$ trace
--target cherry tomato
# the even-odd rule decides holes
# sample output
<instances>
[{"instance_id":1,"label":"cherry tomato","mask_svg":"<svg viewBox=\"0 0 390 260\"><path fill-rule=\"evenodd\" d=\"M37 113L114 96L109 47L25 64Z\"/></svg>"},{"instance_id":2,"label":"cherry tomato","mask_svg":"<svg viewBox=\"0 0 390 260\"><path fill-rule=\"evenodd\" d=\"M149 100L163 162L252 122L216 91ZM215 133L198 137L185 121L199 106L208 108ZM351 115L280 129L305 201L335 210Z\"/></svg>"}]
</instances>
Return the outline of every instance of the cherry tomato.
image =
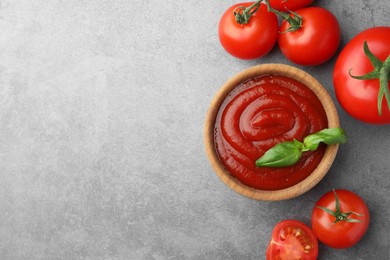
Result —
<instances>
[{"instance_id":1,"label":"cherry tomato","mask_svg":"<svg viewBox=\"0 0 390 260\"><path fill-rule=\"evenodd\" d=\"M358 75L360 76L371 72L374 68L369 59L364 52L364 41L366 41L368 47L372 54L377 57L381 62L385 61L390 54L390 27L375 27L364 30L351 39L341 52L336 61L333 74L333 81L336 96L340 104L346 112L356 119L360 120L367 123L378 124L386 124L390 123L390 110L384 97L381 101L381 114L379 113L378 104L378 97L380 86L379 79L361 80L351 77L349 73L354 76ZM389 82L385 88L389 89L390 85Z\"/></svg>"},{"instance_id":2,"label":"cherry tomato","mask_svg":"<svg viewBox=\"0 0 390 260\"><path fill-rule=\"evenodd\" d=\"M252 15L247 24L241 24L236 21L234 13L239 11L239 7L250 7L254 2L249 2L247 3L239 3L228 8L221 18L218 29L219 38L222 45L227 52L236 57L242 59L253 59L262 57L270 51L274 46L277 40L278 34L278 20L275 14L267 11L267 7L263 4L260 4L259 9Z\"/></svg>"},{"instance_id":3,"label":"cherry tomato","mask_svg":"<svg viewBox=\"0 0 390 260\"><path fill-rule=\"evenodd\" d=\"M306 260L316 260L318 253L318 243L317 239L311 230L307 225L300 221L296 220L284 220L276 224L272 232L272 237L267 249L266 256L266 260L293 260L297 259Z\"/></svg>"},{"instance_id":4,"label":"cherry tomato","mask_svg":"<svg viewBox=\"0 0 390 260\"><path fill-rule=\"evenodd\" d=\"M328 192L320 198L313 209L311 218L313 231L319 240L326 245L330 247L339 249L352 247L354 245L362 238L368 228L370 217L368 209L363 199L351 191L340 189Z\"/></svg>"},{"instance_id":5,"label":"cherry tomato","mask_svg":"<svg viewBox=\"0 0 390 260\"><path fill-rule=\"evenodd\" d=\"M280 11L295 11L304 7L306 7L310 5L314 0L269 0L271 6L276 9Z\"/></svg>"},{"instance_id":6,"label":"cherry tomato","mask_svg":"<svg viewBox=\"0 0 390 260\"><path fill-rule=\"evenodd\" d=\"M278 41L279 47L286 58L295 63L300 65L311 66L322 64L331 58L337 50L339 45L341 36L339 23L335 16L329 11L320 7L308 7L295 11L300 17L301 15L302 23L301 28L294 31L288 31L290 24L284 19L281 25ZM291 17L296 16L291 13Z\"/></svg>"}]
</instances>

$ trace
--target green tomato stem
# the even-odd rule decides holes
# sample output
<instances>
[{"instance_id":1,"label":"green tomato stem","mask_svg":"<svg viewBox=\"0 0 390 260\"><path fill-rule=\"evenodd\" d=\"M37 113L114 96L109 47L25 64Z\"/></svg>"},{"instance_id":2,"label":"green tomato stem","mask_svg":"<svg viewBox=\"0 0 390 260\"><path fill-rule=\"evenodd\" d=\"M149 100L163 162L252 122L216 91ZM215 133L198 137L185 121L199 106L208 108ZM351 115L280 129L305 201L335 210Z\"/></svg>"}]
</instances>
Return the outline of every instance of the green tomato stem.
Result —
<instances>
[{"instance_id":1,"label":"green tomato stem","mask_svg":"<svg viewBox=\"0 0 390 260\"><path fill-rule=\"evenodd\" d=\"M265 0L265 2L267 6L268 11L273 13L279 16L284 20L290 24L290 28L289 28L285 31L280 33L292 32L297 30L301 28L302 26L302 17L295 12L290 12L288 13L279 11L271 7L269 0ZM290 15L292 14L293 16Z\"/></svg>"},{"instance_id":2,"label":"green tomato stem","mask_svg":"<svg viewBox=\"0 0 390 260\"><path fill-rule=\"evenodd\" d=\"M382 106L383 92L384 94L385 100L387 101L387 105L390 110L390 95L388 85L390 70L390 54L383 64L382 68L380 70L379 81L380 79L380 89L378 97L381 100L378 100L378 109L379 115L382 115Z\"/></svg>"},{"instance_id":3,"label":"green tomato stem","mask_svg":"<svg viewBox=\"0 0 390 260\"><path fill-rule=\"evenodd\" d=\"M237 23L242 24L247 24L253 15L259 8L262 1L263 0L258 0L248 7L241 6L237 7L234 11L234 15Z\"/></svg>"},{"instance_id":4,"label":"green tomato stem","mask_svg":"<svg viewBox=\"0 0 390 260\"><path fill-rule=\"evenodd\" d=\"M332 223L336 223L340 221L348 222L353 223L361 222L360 220L351 218L349 216L353 214L359 216L365 216L362 214L360 214L352 211L348 212L342 212L341 209L339 199L334 189L333 188L333 192L335 197L335 210L333 211L325 207L319 206L315 206L318 208L326 212L331 215L335 218L335 221Z\"/></svg>"},{"instance_id":5,"label":"green tomato stem","mask_svg":"<svg viewBox=\"0 0 390 260\"><path fill-rule=\"evenodd\" d=\"M379 79L380 85L378 93L377 105L378 113L381 117L382 113L382 102L384 97L387 105L390 110L390 94L388 84L390 77L390 54L384 62L378 59L370 50L366 41L364 41L364 52L374 68L374 70L364 75L359 76L355 76L351 74L352 67L349 71L349 74L352 78L360 80L364 80Z\"/></svg>"}]
</instances>

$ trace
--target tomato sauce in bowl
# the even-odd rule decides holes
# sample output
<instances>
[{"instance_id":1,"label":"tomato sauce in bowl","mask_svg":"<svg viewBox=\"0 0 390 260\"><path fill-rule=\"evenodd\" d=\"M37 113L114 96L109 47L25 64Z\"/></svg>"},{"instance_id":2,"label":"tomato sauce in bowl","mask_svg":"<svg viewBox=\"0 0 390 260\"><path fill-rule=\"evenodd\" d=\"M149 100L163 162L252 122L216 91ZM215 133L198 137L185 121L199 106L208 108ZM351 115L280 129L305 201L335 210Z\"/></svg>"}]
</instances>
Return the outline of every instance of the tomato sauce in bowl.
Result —
<instances>
[{"instance_id":1,"label":"tomato sauce in bowl","mask_svg":"<svg viewBox=\"0 0 390 260\"><path fill-rule=\"evenodd\" d=\"M315 152L304 152L298 163L292 166L275 168L265 167L256 167L256 160L262 156L266 151L278 143L295 139L301 141L308 135L326 128L339 127L339 121L338 114L332 99L324 87L314 78L304 71L292 66L281 64L263 64L251 67L231 77L219 90L213 99L206 115L204 133L204 141L207 157L214 171L223 183L240 194L253 199L272 201L289 199L301 195L316 185L326 174L330 168L336 156L339 145L321 145Z\"/></svg>"},{"instance_id":2,"label":"tomato sauce in bowl","mask_svg":"<svg viewBox=\"0 0 390 260\"><path fill-rule=\"evenodd\" d=\"M278 75L266 75L253 78L241 83L225 98L218 112L215 124L215 147L220 160L229 172L241 182L250 187L263 190L276 190L286 188L298 183L310 175L320 162L325 152L324 144L317 151L304 153L298 163L292 166L284 167L256 167L254 162L269 149L279 143L296 139L300 141L308 135L321 130L328 126L326 114L320 100L307 86L293 79Z\"/></svg>"}]
</instances>

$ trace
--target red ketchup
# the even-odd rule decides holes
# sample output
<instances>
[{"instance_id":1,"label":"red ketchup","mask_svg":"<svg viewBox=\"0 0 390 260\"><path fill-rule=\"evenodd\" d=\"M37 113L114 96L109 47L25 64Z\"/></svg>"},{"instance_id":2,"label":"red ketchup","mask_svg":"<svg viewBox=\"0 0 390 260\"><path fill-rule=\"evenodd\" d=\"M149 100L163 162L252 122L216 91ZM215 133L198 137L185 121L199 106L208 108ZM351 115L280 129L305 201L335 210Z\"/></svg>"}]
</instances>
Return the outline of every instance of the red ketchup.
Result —
<instances>
[{"instance_id":1,"label":"red ketchup","mask_svg":"<svg viewBox=\"0 0 390 260\"><path fill-rule=\"evenodd\" d=\"M315 152L305 152L300 160L293 166L273 168L269 167L256 167L254 162L269 149L278 143L295 139L301 141L308 135L326 128L328 124L325 111L319 99L309 88L297 81L283 76L270 75L250 79L237 86L225 99L218 112L215 125L215 147L220 160L228 171L241 182L250 187L263 190L276 190L286 188L294 185L305 179L317 166L323 157L326 146L322 144Z\"/></svg>"}]
</instances>

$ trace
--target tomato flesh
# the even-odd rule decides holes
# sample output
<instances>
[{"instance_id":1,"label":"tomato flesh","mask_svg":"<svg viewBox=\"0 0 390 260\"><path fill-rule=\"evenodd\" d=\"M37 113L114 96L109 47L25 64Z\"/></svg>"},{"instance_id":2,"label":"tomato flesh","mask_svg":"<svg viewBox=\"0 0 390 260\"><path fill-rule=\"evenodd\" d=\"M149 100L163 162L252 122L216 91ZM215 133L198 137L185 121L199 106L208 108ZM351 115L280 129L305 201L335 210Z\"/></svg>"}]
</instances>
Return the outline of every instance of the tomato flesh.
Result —
<instances>
[{"instance_id":1,"label":"tomato flesh","mask_svg":"<svg viewBox=\"0 0 390 260\"><path fill-rule=\"evenodd\" d=\"M296 220L285 220L278 223L274 228L272 234L272 238L267 249L266 256L267 260L316 260L318 253L318 242L316 238L313 233L307 225L300 221Z\"/></svg>"}]
</instances>

